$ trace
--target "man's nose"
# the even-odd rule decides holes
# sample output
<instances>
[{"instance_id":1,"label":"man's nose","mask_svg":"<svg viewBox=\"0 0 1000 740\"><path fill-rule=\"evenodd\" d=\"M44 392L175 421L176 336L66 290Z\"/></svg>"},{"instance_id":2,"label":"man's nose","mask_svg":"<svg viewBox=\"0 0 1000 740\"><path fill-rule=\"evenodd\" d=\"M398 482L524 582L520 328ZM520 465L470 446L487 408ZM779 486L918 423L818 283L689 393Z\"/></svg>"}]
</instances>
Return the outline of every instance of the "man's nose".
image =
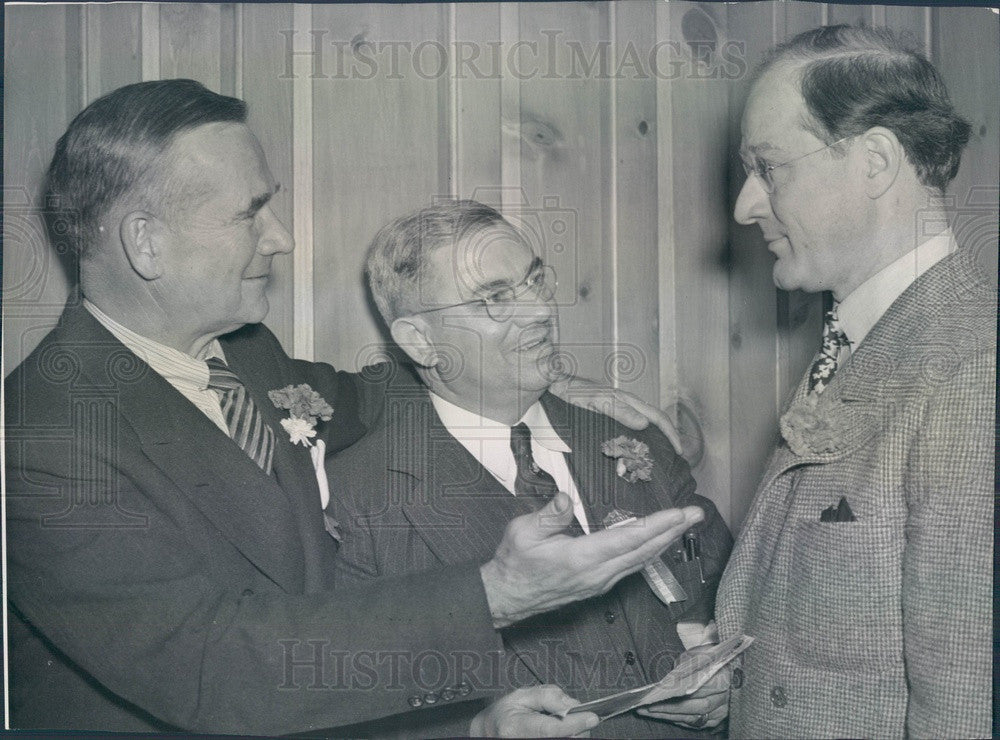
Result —
<instances>
[{"instance_id":1,"label":"man's nose","mask_svg":"<svg viewBox=\"0 0 1000 740\"><path fill-rule=\"evenodd\" d=\"M294 240L291 234L280 220L274 213L270 205L266 205L258 214L262 221L262 227L258 243L258 251L263 254L270 254L289 253L294 249Z\"/></svg>"},{"instance_id":2,"label":"man's nose","mask_svg":"<svg viewBox=\"0 0 1000 740\"><path fill-rule=\"evenodd\" d=\"M514 314L515 321L523 325L547 321L555 315L556 307L553 291L547 286L536 286L525 292L518 301Z\"/></svg>"},{"instance_id":3,"label":"man's nose","mask_svg":"<svg viewBox=\"0 0 1000 740\"><path fill-rule=\"evenodd\" d=\"M749 174L746 178L738 197L734 209L734 218L740 225L749 225L767 217L771 214L770 199L759 177L754 174Z\"/></svg>"}]
</instances>

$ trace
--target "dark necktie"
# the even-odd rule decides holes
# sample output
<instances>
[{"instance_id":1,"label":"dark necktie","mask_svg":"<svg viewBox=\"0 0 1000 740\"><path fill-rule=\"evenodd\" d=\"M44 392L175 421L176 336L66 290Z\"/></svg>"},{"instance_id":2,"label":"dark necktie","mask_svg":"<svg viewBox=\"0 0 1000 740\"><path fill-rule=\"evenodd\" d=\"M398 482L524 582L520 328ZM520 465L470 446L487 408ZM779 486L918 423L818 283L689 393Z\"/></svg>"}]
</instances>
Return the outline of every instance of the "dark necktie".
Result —
<instances>
[{"instance_id":1,"label":"dark necktie","mask_svg":"<svg viewBox=\"0 0 1000 740\"><path fill-rule=\"evenodd\" d=\"M274 430L265 422L262 414L253 401L241 380L221 359L213 357L207 360L210 376L208 388L221 392L220 406L231 437L266 474L271 474L275 443Z\"/></svg>"},{"instance_id":2,"label":"dark necktie","mask_svg":"<svg viewBox=\"0 0 1000 740\"><path fill-rule=\"evenodd\" d=\"M531 451L531 434L529 428L522 422L511 428L511 447L517 467L517 475L515 481L515 492L519 498L535 500L537 509L545 505L558 491L558 487L553 477L535 463ZM566 532L575 536L583 535L584 532L578 520L574 517Z\"/></svg>"},{"instance_id":3,"label":"dark necktie","mask_svg":"<svg viewBox=\"0 0 1000 740\"><path fill-rule=\"evenodd\" d=\"M820 354L810 369L809 382L809 392L817 394L821 393L831 381L837 369L839 353L843 347L849 346L847 336L839 327L837 316L836 306L825 314L823 340Z\"/></svg>"},{"instance_id":4,"label":"dark necktie","mask_svg":"<svg viewBox=\"0 0 1000 740\"><path fill-rule=\"evenodd\" d=\"M531 451L531 435L529 429L525 423L520 423L511 428L511 447L517 467L517 474L514 486L516 495L536 496L547 500L558 492L558 488L552 476L537 465L534 460Z\"/></svg>"}]
</instances>

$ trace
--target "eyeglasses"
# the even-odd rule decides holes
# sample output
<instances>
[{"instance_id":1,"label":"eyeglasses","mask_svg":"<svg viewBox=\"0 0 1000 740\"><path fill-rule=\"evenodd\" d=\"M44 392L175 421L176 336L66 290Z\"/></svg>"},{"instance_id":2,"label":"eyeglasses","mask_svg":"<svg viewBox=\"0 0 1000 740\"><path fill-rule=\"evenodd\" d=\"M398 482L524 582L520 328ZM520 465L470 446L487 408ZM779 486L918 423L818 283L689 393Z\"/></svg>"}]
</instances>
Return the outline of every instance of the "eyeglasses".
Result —
<instances>
[{"instance_id":1,"label":"eyeglasses","mask_svg":"<svg viewBox=\"0 0 1000 740\"><path fill-rule=\"evenodd\" d=\"M490 318L497 322L505 322L513 316L520 301L526 294L534 292L539 300L548 301L554 296L557 286L556 274L554 268L543 264L541 258L535 257L530 265L525 278L515 285L506 285L491 290L488 295L476 299L414 312L409 315L416 315L468 305L482 304Z\"/></svg>"},{"instance_id":2,"label":"eyeglasses","mask_svg":"<svg viewBox=\"0 0 1000 740\"><path fill-rule=\"evenodd\" d=\"M772 174L775 169L787 166L812 155L826 150L854 137L847 136L823 147L806 153L785 162L774 164L770 164L755 156L750 162L741 155L741 160L747 176L756 175L760 181L765 191L769 194L774 194L776 187Z\"/></svg>"}]
</instances>

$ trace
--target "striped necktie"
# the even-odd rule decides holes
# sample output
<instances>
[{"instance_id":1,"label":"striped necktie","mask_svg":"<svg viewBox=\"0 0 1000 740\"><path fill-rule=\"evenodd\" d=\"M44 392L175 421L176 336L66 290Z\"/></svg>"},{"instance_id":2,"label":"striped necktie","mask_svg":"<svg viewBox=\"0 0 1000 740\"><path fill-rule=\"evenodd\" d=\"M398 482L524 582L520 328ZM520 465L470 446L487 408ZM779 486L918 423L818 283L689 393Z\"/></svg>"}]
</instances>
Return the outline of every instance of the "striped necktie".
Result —
<instances>
[{"instance_id":1,"label":"striped necktie","mask_svg":"<svg viewBox=\"0 0 1000 740\"><path fill-rule=\"evenodd\" d=\"M274 430L264 421L263 416L240 379L221 359L213 357L207 360L210 376L208 388L219 392L221 409L231 437L266 474L271 474L275 442Z\"/></svg>"},{"instance_id":2,"label":"striped necktie","mask_svg":"<svg viewBox=\"0 0 1000 740\"><path fill-rule=\"evenodd\" d=\"M823 341L820 353L810 370L809 381L809 392L817 394L821 393L831 381L837 369L839 355L842 348L850 345L845 333L839 328L836 306L825 314Z\"/></svg>"}]
</instances>

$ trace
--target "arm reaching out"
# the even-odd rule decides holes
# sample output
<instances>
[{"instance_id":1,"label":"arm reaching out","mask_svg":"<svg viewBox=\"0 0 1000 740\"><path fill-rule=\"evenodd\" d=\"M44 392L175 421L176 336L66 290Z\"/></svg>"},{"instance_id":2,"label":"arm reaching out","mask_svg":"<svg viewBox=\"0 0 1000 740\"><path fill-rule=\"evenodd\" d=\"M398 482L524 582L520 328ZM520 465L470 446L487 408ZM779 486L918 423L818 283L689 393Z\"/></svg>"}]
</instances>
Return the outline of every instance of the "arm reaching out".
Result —
<instances>
[{"instance_id":1,"label":"arm reaching out","mask_svg":"<svg viewBox=\"0 0 1000 740\"><path fill-rule=\"evenodd\" d=\"M480 568L490 610L496 627L501 628L536 614L606 592L622 578L642 568L645 563L656 557L690 527L704 518L703 510L694 506L657 512L640 520L641 526L603 530L580 538L563 534L573 517L571 501L565 493L558 493L546 506L536 513L518 517L510 522L493 559Z\"/></svg>"}]
</instances>

